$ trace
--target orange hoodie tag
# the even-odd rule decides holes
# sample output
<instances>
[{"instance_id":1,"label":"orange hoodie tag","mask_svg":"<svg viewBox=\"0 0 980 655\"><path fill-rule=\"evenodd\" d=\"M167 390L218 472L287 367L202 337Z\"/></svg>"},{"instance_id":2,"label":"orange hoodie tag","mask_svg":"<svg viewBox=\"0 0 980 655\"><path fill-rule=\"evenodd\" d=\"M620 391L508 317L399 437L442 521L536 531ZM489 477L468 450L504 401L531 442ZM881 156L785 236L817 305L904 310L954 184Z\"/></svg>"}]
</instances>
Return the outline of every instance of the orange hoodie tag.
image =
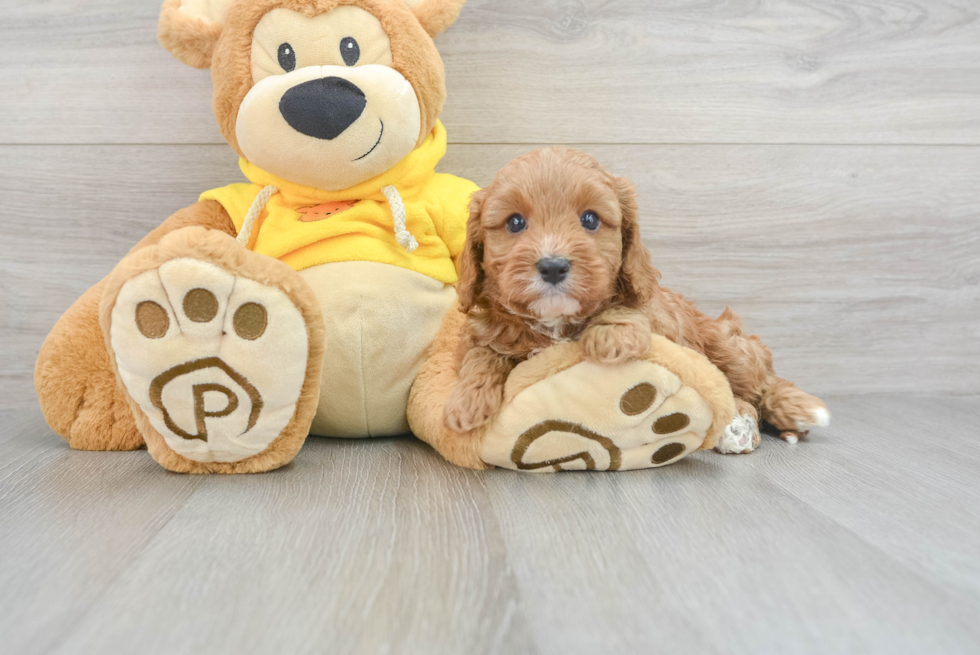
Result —
<instances>
[{"instance_id":1,"label":"orange hoodie tag","mask_svg":"<svg viewBox=\"0 0 980 655\"><path fill-rule=\"evenodd\" d=\"M327 219L332 216L348 210L354 207L355 203L344 201L338 202L326 203L312 207L301 208L297 210L302 215L300 222L314 222Z\"/></svg>"}]
</instances>

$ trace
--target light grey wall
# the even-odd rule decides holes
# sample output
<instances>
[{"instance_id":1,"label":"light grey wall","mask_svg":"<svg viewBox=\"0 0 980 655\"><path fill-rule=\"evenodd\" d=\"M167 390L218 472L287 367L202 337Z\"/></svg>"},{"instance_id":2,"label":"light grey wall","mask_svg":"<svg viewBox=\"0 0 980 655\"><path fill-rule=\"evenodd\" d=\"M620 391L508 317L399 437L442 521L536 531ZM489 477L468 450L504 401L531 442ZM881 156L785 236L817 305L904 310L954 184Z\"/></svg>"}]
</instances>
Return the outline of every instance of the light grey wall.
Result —
<instances>
[{"instance_id":1,"label":"light grey wall","mask_svg":"<svg viewBox=\"0 0 980 655\"><path fill-rule=\"evenodd\" d=\"M980 4L974 0L845 3L735 0L719 3L576 0L470 0L457 25L437 40L446 60L450 98L443 117L452 143L441 169L486 183L507 160L544 142L578 145L639 185L646 241L668 286L692 296L710 313L730 304L773 347L779 372L817 393L980 391L980 31ZM0 358L0 407L34 403L30 377L38 346L57 318L83 290L105 275L135 241L205 189L240 180L234 154L222 141L212 116L209 74L184 68L155 43L158 0L54 0L0 5Z\"/></svg>"}]
</instances>

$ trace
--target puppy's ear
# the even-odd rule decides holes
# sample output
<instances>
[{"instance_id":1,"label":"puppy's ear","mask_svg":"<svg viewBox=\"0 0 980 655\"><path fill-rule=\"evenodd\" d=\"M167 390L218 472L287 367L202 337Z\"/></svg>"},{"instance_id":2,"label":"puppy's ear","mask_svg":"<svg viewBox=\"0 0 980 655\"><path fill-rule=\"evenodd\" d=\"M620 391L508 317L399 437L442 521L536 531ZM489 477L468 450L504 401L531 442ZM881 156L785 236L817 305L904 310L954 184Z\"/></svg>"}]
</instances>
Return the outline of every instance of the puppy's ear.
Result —
<instances>
[{"instance_id":1,"label":"puppy's ear","mask_svg":"<svg viewBox=\"0 0 980 655\"><path fill-rule=\"evenodd\" d=\"M640 233L635 187L627 178L615 178L615 185L622 212L622 228L623 252L621 269L617 283L619 300L623 305L634 308L640 307L652 299L658 287L660 273L652 266L650 253L643 244Z\"/></svg>"},{"instance_id":2,"label":"puppy's ear","mask_svg":"<svg viewBox=\"0 0 980 655\"><path fill-rule=\"evenodd\" d=\"M209 68L214 47L220 35L226 12L231 0L165 0L161 12L158 28L158 40L172 55L182 62L195 68L204 69Z\"/></svg>"},{"instance_id":3,"label":"puppy's ear","mask_svg":"<svg viewBox=\"0 0 980 655\"><path fill-rule=\"evenodd\" d=\"M466 0L406 0L427 33L433 38L437 36L455 22Z\"/></svg>"},{"instance_id":4,"label":"puppy's ear","mask_svg":"<svg viewBox=\"0 0 980 655\"><path fill-rule=\"evenodd\" d=\"M484 281L483 259L484 253L484 234L482 220L483 206L487 191L482 190L473 194L470 205L470 214L467 224L467 235L463 251L460 257L460 277L457 287L461 313L469 313L482 294Z\"/></svg>"}]
</instances>

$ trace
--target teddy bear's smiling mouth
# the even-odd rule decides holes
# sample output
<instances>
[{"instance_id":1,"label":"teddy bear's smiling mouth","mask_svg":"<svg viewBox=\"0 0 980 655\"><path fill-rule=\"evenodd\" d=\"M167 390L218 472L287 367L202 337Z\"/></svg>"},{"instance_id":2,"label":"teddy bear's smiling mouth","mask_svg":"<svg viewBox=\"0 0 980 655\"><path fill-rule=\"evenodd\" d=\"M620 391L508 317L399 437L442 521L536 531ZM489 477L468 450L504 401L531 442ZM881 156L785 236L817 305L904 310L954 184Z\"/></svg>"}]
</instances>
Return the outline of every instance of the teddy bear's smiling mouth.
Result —
<instances>
[{"instance_id":1,"label":"teddy bear's smiling mouth","mask_svg":"<svg viewBox=\"0 0 980 655\"><path fill-rule=\"evenodd\" d=\"M250 163L276 176L302 185L325 190L347 189L379 175L401 161L416 147L422 128L419 99L410 83L394 69L378 65L367 65L336 72L333 67L311 66L283 75L271 75L261 80L247 93L240 106L236 130L241 153Z\"/></svg>"},{"instance_id":2,"label":"teddy bear's smiling mouth","mask_svg":"<svg viewBox=\"0 0 980 655\"><path fill-rule=\"evenodd\" d=\"M376 142L372 148L366 153L360 157L351 161L356 162L364 159L374 152L380 144L384 135L384 124L383 120L379 119L380 125L380 133L378 138Z\"/></svg>"}]
</instances>

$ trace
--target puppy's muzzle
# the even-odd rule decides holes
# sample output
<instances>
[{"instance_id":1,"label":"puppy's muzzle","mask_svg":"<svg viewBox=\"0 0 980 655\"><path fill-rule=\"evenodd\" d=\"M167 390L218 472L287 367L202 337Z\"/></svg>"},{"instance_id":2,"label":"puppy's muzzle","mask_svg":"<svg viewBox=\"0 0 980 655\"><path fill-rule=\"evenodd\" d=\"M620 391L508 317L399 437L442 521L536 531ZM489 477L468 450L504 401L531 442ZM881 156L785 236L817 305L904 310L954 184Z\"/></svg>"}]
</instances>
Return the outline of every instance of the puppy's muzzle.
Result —
<instances>
[{"instance_id":1,"label":"puppy's muzzle","mask_svg":"<svg viewBox=\"0 0 980 655\"><path fill-rule=\"evenodd\" d=\"M571 263L568 259L558 258L545 258L538 261L537 265L537 269L542 279L547 283L554 285L558 285L567 278L571 268Z\"/></svg>"},{"instance_id":2,"label":"puppy's muzzle","mask_svg":"<svg viewBox=\"0 0 980 655\"><path fill-rule=\"evenodd\" d=\"M327 77L302 83L288 90L281 98L279 108L282 115L288 124L298 132L317 139L332 140L338 137L352 125L362 114L367 104L365 93L354 83L339 77Z\"/></svg>"}]
</instances>

